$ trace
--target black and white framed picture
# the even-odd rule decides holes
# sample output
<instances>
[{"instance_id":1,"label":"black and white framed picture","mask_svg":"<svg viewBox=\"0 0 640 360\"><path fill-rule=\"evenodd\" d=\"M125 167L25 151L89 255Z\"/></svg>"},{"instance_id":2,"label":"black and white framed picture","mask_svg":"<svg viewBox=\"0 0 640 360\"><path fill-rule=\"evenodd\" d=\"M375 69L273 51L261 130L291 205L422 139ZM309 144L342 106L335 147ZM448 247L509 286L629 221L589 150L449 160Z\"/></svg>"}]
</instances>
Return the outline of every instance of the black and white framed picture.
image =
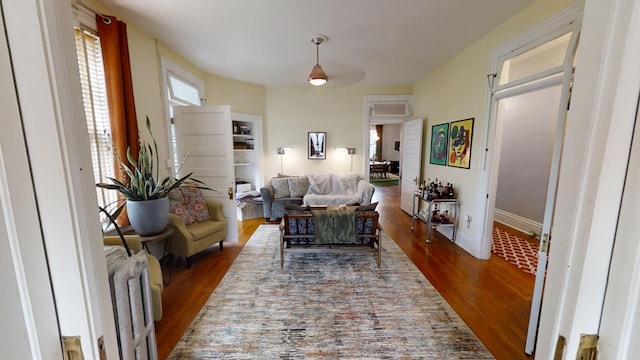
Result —
<instances>
[{"instance_id":1,"label":"black and white framed picture","mask_svg":"<svg viewBox=\"0 0 640 360\"><path fill-rule=\"evenodd\" d=\"M315 160L322 160L326 159L326 132L308 132L308 159Z\"/></svg>"}]
</instances>

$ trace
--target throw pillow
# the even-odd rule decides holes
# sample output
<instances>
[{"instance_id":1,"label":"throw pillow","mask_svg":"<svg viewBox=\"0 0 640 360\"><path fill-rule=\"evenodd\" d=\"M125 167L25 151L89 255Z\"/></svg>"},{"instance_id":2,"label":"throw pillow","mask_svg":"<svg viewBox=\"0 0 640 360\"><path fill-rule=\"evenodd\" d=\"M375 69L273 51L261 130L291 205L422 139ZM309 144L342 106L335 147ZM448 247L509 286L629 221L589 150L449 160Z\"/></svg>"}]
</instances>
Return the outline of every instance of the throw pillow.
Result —
<instances>
[{"instance_id":1,"label":"throw pillow","mask_svg":"<svg viewBox=\"0 0 640 360\"><path fill-rule=\"evenodd\" d=\"M182 217L185 225L189 225L200 222L206 221L211 219L209 211L203 196L201 190L193 187L184 186L172 191L172 195L178 199L178 201L170 200L170 212Z\"/></svg>"},{"instance_id":2,"label":"throw pillow","mask_svg":"<svg viewBox=\"0 0 640 360\"><path fill-rule=\"evenodd\" d=\"M285 198L291 197L290 196L290 192L288 182L288 178L274 178L272 179L271 180L271 184L274 190L274 199Z\"/></svg>"},{"instance_id":3,"label":"throw pillow","mask_svg":"<svg viewBox=\"0 0 640 360\"><path fill-rule=\"evenodd\" d=\"M291 177L287 179L291 198L292 197L303 197L307 192L309 187L309 183L307 177Z\"/></svg>"},{"instance_id":4,"label":"throw pillow","mask_svg":"<svg viewBox=\"0 0 640 360\"><path fill-rule=\"evenodd\" d=\"M378 204L378 202L377 202L366 205L361 205L356 208L355 211L375 211L376 207Z\"/></svg>"}]
</instances>

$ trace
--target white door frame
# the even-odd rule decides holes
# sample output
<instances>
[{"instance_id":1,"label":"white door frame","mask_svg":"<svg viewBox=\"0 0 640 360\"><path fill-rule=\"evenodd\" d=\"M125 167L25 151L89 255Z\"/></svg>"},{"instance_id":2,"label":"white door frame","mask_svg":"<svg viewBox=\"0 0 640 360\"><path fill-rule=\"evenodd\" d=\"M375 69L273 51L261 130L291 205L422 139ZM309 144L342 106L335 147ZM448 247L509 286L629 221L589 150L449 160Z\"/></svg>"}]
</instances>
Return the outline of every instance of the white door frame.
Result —
<instances>
[{"instance_id":1,"label":"white door frame","mask_svg":"<svg viewBox=\"0 0 640 360\"><path fill-rule=\"evenodd\" d=\"M97 207L97 202L78 72L73 27L74 22L70 3L65 0L38 1L7 0L1 2L14 70L14 75L26 144L29 152L29 162L38 211L30 216L38 217L52 283L61 336L80 336L84 358L100 358L99 338L104 337L107 358L118 358L117 342ZM27 279L28 286L38 286ZM27 309L24 316L30 316Z\"/></svg>"},{"instance_id":2,"label":"white door frame","mask_svg":"<svg viewBox=\"0 0 640 360\"><path fill-rule=\"evenodd\" d=\"M482 149L486 149L482 155L478 184L476 218L480 219L481 226L474 228L474 238L480 239L479 252L479 258L488 259L491 253L491 232L494 216L492 211L495 206L495 191L497 187L497 159L499 155L499 149L494 147L496 140L496 104L499 99L517 95L562 83L562 76L555 75L534 83L495 93L489 86L485 97L485 109L483 131L484 135ZM562 12L537 25L523 34L495 48L491 53L489 68L489 74L496 74L501 63L508 59L525 52L573 30L581 17L582 9L577 3Z\"/></svg>"},{"instance_id":3,"label":"white door frame","mask_svg":"<svg viewBox=\"0 0 640 360\"><path fill-rule=\"evenodd\" d=\"M370 135L369 131L371 126L377 124L400 124L412 118L411 116L399 119L395 118L380 118L372 119L372 107L374 102L389 101L405 101L409 103L412 113L413 105L413 95L367 95L365 98L365 108L364 112L365 118L364 125L364 133L363 162L362 166L365 179L369 179L370 171L369 165L370 153L369 147Z\"/></svg>"},{"instance_id":4,"label":"white door frame","mask_svg":"<svg viewBox=\"0 0 640 360\"><path fill-rule=\"evenodd\" d=\"M546 289L562 289L556 297L545 296L543 304L536 358L552 358L558 336L563 336L568 341L563 355L568 359L576 356L581 334L595 334L600 331L602 308L609 282L609 272L621 201L640 89L640 48L636 45L640 40L640 4L633 0L591 0L586 3L575 75L571 109L567 122L567 133L560 177L553 237L563 237L567 241L568 253L566 257L549 263ZM619 299L620 304L632 299L634 312L638 310L637 298ZM619 265L637 269L638 263L628 262ZM621 342L628 341L631 334L623 332ZM623 241L637 241L637 237ZM552 249L550 256L555 257Z\"/></svg>"},{"instance_id":5,"label":"white door frame","mask_svg":"<svg viewBox=\"0 0 640 360\"><path fill-rule=\"evenodd\" d=\"M0 332L4 335L0 338L0 347L5 358L53 358L60 355L59 331L53 292L46 263L47 261L37 211L36 199L31 178L19 107L5 33L3 17L0 12L0 94L0 107L3 111L2 130L0 134L0 286L3 292L2 299Z\"/></svg>"}]
</instances>

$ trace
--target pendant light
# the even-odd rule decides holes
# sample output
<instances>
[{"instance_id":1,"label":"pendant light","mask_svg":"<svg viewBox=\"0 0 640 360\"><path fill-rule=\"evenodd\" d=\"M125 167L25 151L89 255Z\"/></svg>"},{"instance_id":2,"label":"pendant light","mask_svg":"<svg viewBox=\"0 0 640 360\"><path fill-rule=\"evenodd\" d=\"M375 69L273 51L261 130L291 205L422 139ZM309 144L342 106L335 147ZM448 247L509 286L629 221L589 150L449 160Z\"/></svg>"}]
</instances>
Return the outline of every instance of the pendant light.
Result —
<instances>
[{"instance_id":1,"label":"pendant light","mask_svg":"<svg viewBox=\"0 0 640 360\"><path fill-rule=\"evenodd\" d=\"M315 86L319 86L323 85L327 82L328 78L322 68L319 64L319 45L328 39L327 36L323 35L316 34L311 37L310 41L316 45L316 64L313 68L308 78L309 83Z\"/></svg>"}]
</instances>

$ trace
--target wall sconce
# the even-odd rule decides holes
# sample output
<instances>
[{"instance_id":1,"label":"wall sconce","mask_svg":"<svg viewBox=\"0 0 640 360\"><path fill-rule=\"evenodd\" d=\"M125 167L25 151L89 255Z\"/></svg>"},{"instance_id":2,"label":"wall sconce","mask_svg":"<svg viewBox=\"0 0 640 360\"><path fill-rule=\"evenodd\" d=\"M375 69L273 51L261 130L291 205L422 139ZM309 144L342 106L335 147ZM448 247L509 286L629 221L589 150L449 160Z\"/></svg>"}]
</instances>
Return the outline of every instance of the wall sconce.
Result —
<instances>
[{"instance_id":1,"label":"wall sconce","mask_svg":"<svg viewBox=\"0 0 640 360\"><path fill-rule=\"evenodd\" d=\"M346 151L347 155L351 155L351 164L350 171L353 172L353 155L355 155L355 148L347 147L336 147L335 150Z\"/></svg>"},{"instance_id":2,"label":"wall sconce","mask_svg":"<svg viewBox=\"0 0 640 360\"><path fill-rule=\"evenodd\" d=\"M283 156L285 155L286 151L289 151L293 149L292 147L281 147L277 148L277 154L280 155L281 169L281 174L284 174L283 167Z\"/></svg>"}]
</instances>

